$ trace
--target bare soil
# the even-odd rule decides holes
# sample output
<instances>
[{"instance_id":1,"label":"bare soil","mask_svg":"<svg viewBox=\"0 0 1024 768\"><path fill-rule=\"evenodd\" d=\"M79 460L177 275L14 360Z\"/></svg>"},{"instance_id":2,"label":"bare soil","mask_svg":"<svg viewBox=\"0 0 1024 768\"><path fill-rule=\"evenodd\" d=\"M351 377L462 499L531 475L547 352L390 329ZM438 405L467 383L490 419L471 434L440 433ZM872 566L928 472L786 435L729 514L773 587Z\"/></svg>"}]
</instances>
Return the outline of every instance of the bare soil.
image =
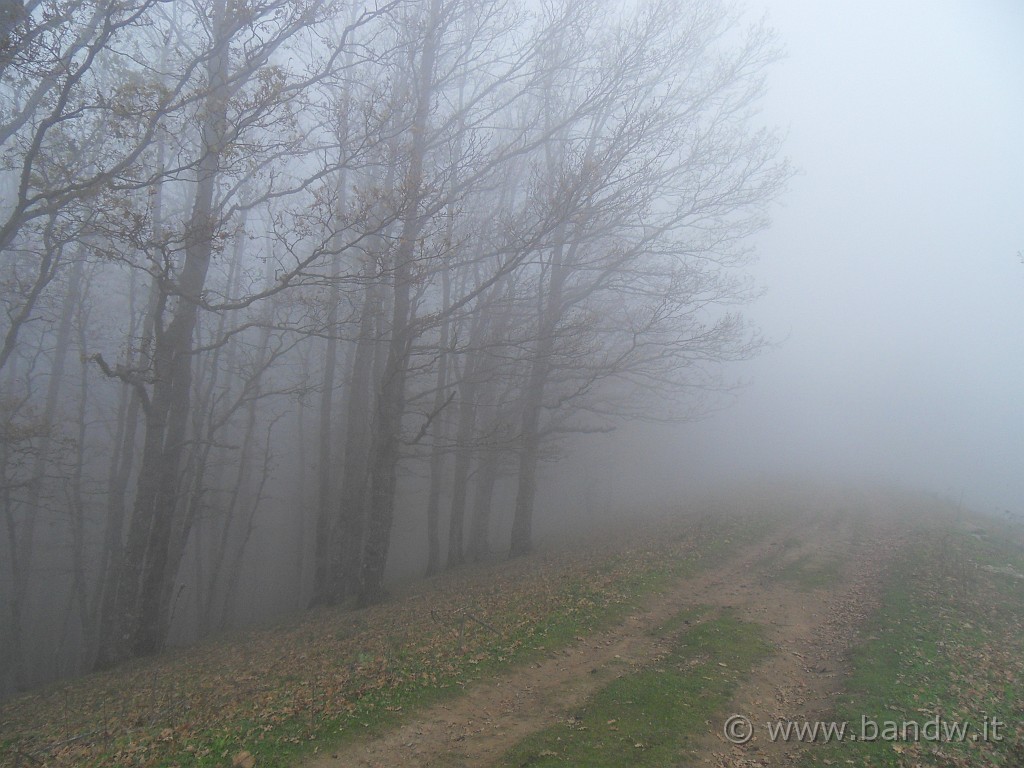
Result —
<instances>
[{"instance_id":1,"label":"bare soil","mask_svg":"<svg viewBox=\"0 0 1024 768\"><path fill-rule=\"evenodd\" d=\"M859 641L864 623L879 605L881 582L888 564L897 552L902 532L892 523L880 517L868 518L835 517L831 524L823 521L803 533L798 546L747 574L726 571L723 587L743 618L763 625L775 651L746 678L731 701L729 714L745 715L753 726L753 737L742 746L728 742L723 731L724 722L713 723L692 757L694 765L745 768L752 766L786 766L795 764L808 744L770 740L765 723L782 721L813 722L829 718L846 676L848 652ZM839 572L832 584L808 590L777 576L789 564L808 557L818 562L836 562Z\"/></svg>"},{"instance_id":2,"label":"bare soil","mask_svg":"<svg viewBox=\"0 0 1024 768\"><path fill-rule=\"evenodd\" d=\"M529 734L557 722L612 679L652 663L667 650L666 641L650 631L683 610L701 605L733 608L741 618L763 625L774 652L741 683L729 710L747 717L754 725L754 737L745 745L730 744L722 733L723 722L708 722L708 731L690 756L691 764L705 766L788 766L806 745L769 742L763 723L780 719L815 720L826 716L843 684L846 654L858 638L859 628L875 608L884 569L898 547L900 533L884 515L850 515L840 511L777 530L766 539L743 548L713 568L676 582L614 628L586 637L540 661L470 685L460 696L422 711L389 732L316 757L306 764L307 768L391 768L395 766L492 766L504 752ZM788 567L805 562L838 570L825 584L809 586L786 576Z\"/></svg>"}]
</instances>

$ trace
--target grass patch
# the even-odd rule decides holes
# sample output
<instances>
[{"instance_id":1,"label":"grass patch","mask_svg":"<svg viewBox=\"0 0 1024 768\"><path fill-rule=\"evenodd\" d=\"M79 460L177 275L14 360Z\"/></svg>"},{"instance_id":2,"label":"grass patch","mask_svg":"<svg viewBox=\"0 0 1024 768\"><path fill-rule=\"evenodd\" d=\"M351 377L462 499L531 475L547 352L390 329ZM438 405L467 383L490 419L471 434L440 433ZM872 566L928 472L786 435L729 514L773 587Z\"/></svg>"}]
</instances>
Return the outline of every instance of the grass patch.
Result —
<instances>
[{"instance_id":1,"label":"grass patch","mask_svg":"<svg viewBox=\"0 0 1024 768\"><path fill-rule=\"evenodd\" d=\"M914 543L894 571L880 611L868 629L868 638L852 655L852 675L835 714L835 721L847 722L859 741L809 746L803 766L844 765L903 768L929 766L956 768L963 766L1024 766L1020 724L1024 715L1024 581L1012 574L1024 568L1022 550L1004 538L977 538L955 527L918 531ZM876 739L866 743L862 737L875 735L872 724L862 733L863 717L879 727ZM994 734L991 724L994 717L1005 724ZM962 738L953 728L965 728Z\"/></svg>"},{"instance_id":2,"label":"grass patch","mask_svg":"<svg viewBox=\"0 0 1024 768\"><path fill-rule=\"evenodd\" d=\"M651 630L650 634L656 637L671 637L695 624L710 611L710 606L699 605L680 611Z\"/></svg>"},{"instance_id":3,"label":"grass patch","mask_svg":"<svg viewBox=\"0 0 1024 768\"><path fill-rule=\"evenodd\" d=\"M583 766L590 768L612 768L624 766L658 766L676 764L693 740L707 731L707 722L724 708L739 680L768 649L759 626L741 621L728 611L698 623L679 636L667 656L652 665L611 682L565 720L527 738L505 755L500 765L512 767ZM673 625L682 624L697 614L687 610L686 617Z\"/></svg>"}]
</instances>

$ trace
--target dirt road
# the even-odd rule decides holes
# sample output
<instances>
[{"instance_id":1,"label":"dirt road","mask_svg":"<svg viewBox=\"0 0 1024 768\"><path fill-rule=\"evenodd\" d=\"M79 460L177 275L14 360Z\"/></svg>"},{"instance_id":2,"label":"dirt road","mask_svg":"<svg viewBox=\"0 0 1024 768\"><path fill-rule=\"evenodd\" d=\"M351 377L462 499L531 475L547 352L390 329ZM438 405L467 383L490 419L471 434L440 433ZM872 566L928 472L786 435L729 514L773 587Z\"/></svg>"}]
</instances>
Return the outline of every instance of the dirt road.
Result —
<instances>
[{"instance_id":1,"label":"dirt road","mask_svg":"<svg viewBox=\"0 0 1024 768\"><path fill-rule=\"evenodd\" d=\"M708 723L708 731L690 757L693 765L732 766L773 766L790 764L802 745L769 742L762 724L779 719L817 719L827 714L843 682L845 654L858 637L858 629L875 606L882 574L896 547L899 531L882 515L849 515L840 510L786 526L697 576L679 580L617 626L585 638L543 660L473 684L458 698L430 707L388 733L314 758L305 768L390 768L394 766L490 766L523 737L557 721L614 678L655 661L666 649L666 640L652 635L652 629L686 608L702 605L733 608L741 618L763 625L774 652L740 684L729 711L744 715L755 725L753 738L741 747L727 742L722 733L722 722Z\"/></svg>"}]
</instances>

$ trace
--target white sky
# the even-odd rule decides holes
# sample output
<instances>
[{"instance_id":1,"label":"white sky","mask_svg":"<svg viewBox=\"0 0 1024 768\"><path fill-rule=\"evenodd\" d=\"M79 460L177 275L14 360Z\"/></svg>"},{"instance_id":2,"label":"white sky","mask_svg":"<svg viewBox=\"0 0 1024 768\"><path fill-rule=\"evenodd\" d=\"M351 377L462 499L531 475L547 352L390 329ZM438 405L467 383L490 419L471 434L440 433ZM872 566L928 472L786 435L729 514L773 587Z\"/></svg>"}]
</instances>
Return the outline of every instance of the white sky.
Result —
<instances>
[{"instance_id":1,"label":"white sky","mask_svg":"<svg viewBox=\"0 0 1024 768\"><path fill-rule=\"evenodd\" d=\"M726 420L734 430L746 426L773 449L757 458L781 464L839 466L965 496L982 506L998 505L1024 512L1024 267L1016 253L1024 247L1024 3L1012 0L822 2L818 0L751 0L752 10L763 3L789 55L771 76L765 119L789 127L788 153L801 172L777 212L773 229L759 239L759 273L770 293L752 312L771 337L785 340L778 350L749 367L755 384Z\"/></svg>"},{"instance_id":2,"label":"white sky","mask_svg":"<svg viewBox=\"0 0 1024 768\"><path fill-rule=\"evenodd\" d=\"M773 229L759 237L757 274L769 293L748 312L780 347L732 371L753 382L734 407L706 421L658 431L658 437L635 435L626 452L635 462L638 479L653 471L669 482L695 473L722 479L734 475L786 472L890 480L959 497L981 510L1011 509L1024 514L1024 267L1016 253L1024 248L1024 3L1020 0L747 0L753 18L766 9L788 55L770 74L763 119L789 130L786 153L801 172L775 212ZM623 467L621 442L613 460ZM662 438L672 446L663 457Z\"/></svg>"}]
</instances>

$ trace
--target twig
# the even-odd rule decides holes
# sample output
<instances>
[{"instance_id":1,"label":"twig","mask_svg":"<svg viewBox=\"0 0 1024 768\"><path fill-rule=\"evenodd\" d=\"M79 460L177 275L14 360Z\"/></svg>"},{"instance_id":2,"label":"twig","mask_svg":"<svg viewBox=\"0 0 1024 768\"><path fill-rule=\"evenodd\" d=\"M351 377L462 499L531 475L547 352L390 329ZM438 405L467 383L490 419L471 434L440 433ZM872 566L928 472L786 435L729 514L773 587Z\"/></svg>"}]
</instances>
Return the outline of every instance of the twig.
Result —
<instances>
[{"instance_id":1,"label":"twig","mask_svg":"<svg viewBox=\"0 0 1024 768\"><path fill-rule=\"evenodd\" d=\"M427 415L426 419L416 436L410 441L405 444L409 445L416 445L426 436L431 425L434 420L453 400L457 393L454 389L445 401L440 406Z\"/></svg>"},{"instance_id":2,"label":"twig","mask_svg":"<svg viewBox=\"0 0 1024 768\"><path fill-rule=\"evenodd\" d=\"M500 635L501 633L489 624L470 613L464 611L464 615L475 622L491 632L496 635Z\"/></svg>"},{"instance_id":3,"label":"twig","mask_svg":"<svg viewBox=\"0 0 1024 768\"><path fill-rule=\"evenodd\" d=\"M471 620L498 636L502 634L491 625L467 611L463 610L459 612L457 619L448 619L446 620L439 616L435 610L431 608L430 613L433 620L439 624L447 624L452 625L458 622L460 630L460 637L462 627L467 619Z\"/></svg>"},{"instance_id":4,"label":"twig","mask_svg":"<svg viewBox=\"0 0 1024 768\"><path fill-rule=\"evenodd\" d=\"M41 755L49 754L60 748L81 740L94 736L103 732L103 729L96 729L91 731L78 734L50 744L35 750L36 754ZM41 759L30 753L25 752L15 747L13 749L15 755L28 759L38 766L47 764ZM16 766L21 763L15 763Z\"/></svg>"},{"instance_id":5,"label":"twig","mask_svg":"<svg viewBox=\"0 0 1024 768\"><path fill-rule=\"evenodd\" d=\"M45 765L42 761L33 756L32 754L24 752L17 748L12 748L15 756L16 757L15 768L20 768L22 758L26 759L32 762L33 764L42 766Z\"/></svg>"}]
</instances>

